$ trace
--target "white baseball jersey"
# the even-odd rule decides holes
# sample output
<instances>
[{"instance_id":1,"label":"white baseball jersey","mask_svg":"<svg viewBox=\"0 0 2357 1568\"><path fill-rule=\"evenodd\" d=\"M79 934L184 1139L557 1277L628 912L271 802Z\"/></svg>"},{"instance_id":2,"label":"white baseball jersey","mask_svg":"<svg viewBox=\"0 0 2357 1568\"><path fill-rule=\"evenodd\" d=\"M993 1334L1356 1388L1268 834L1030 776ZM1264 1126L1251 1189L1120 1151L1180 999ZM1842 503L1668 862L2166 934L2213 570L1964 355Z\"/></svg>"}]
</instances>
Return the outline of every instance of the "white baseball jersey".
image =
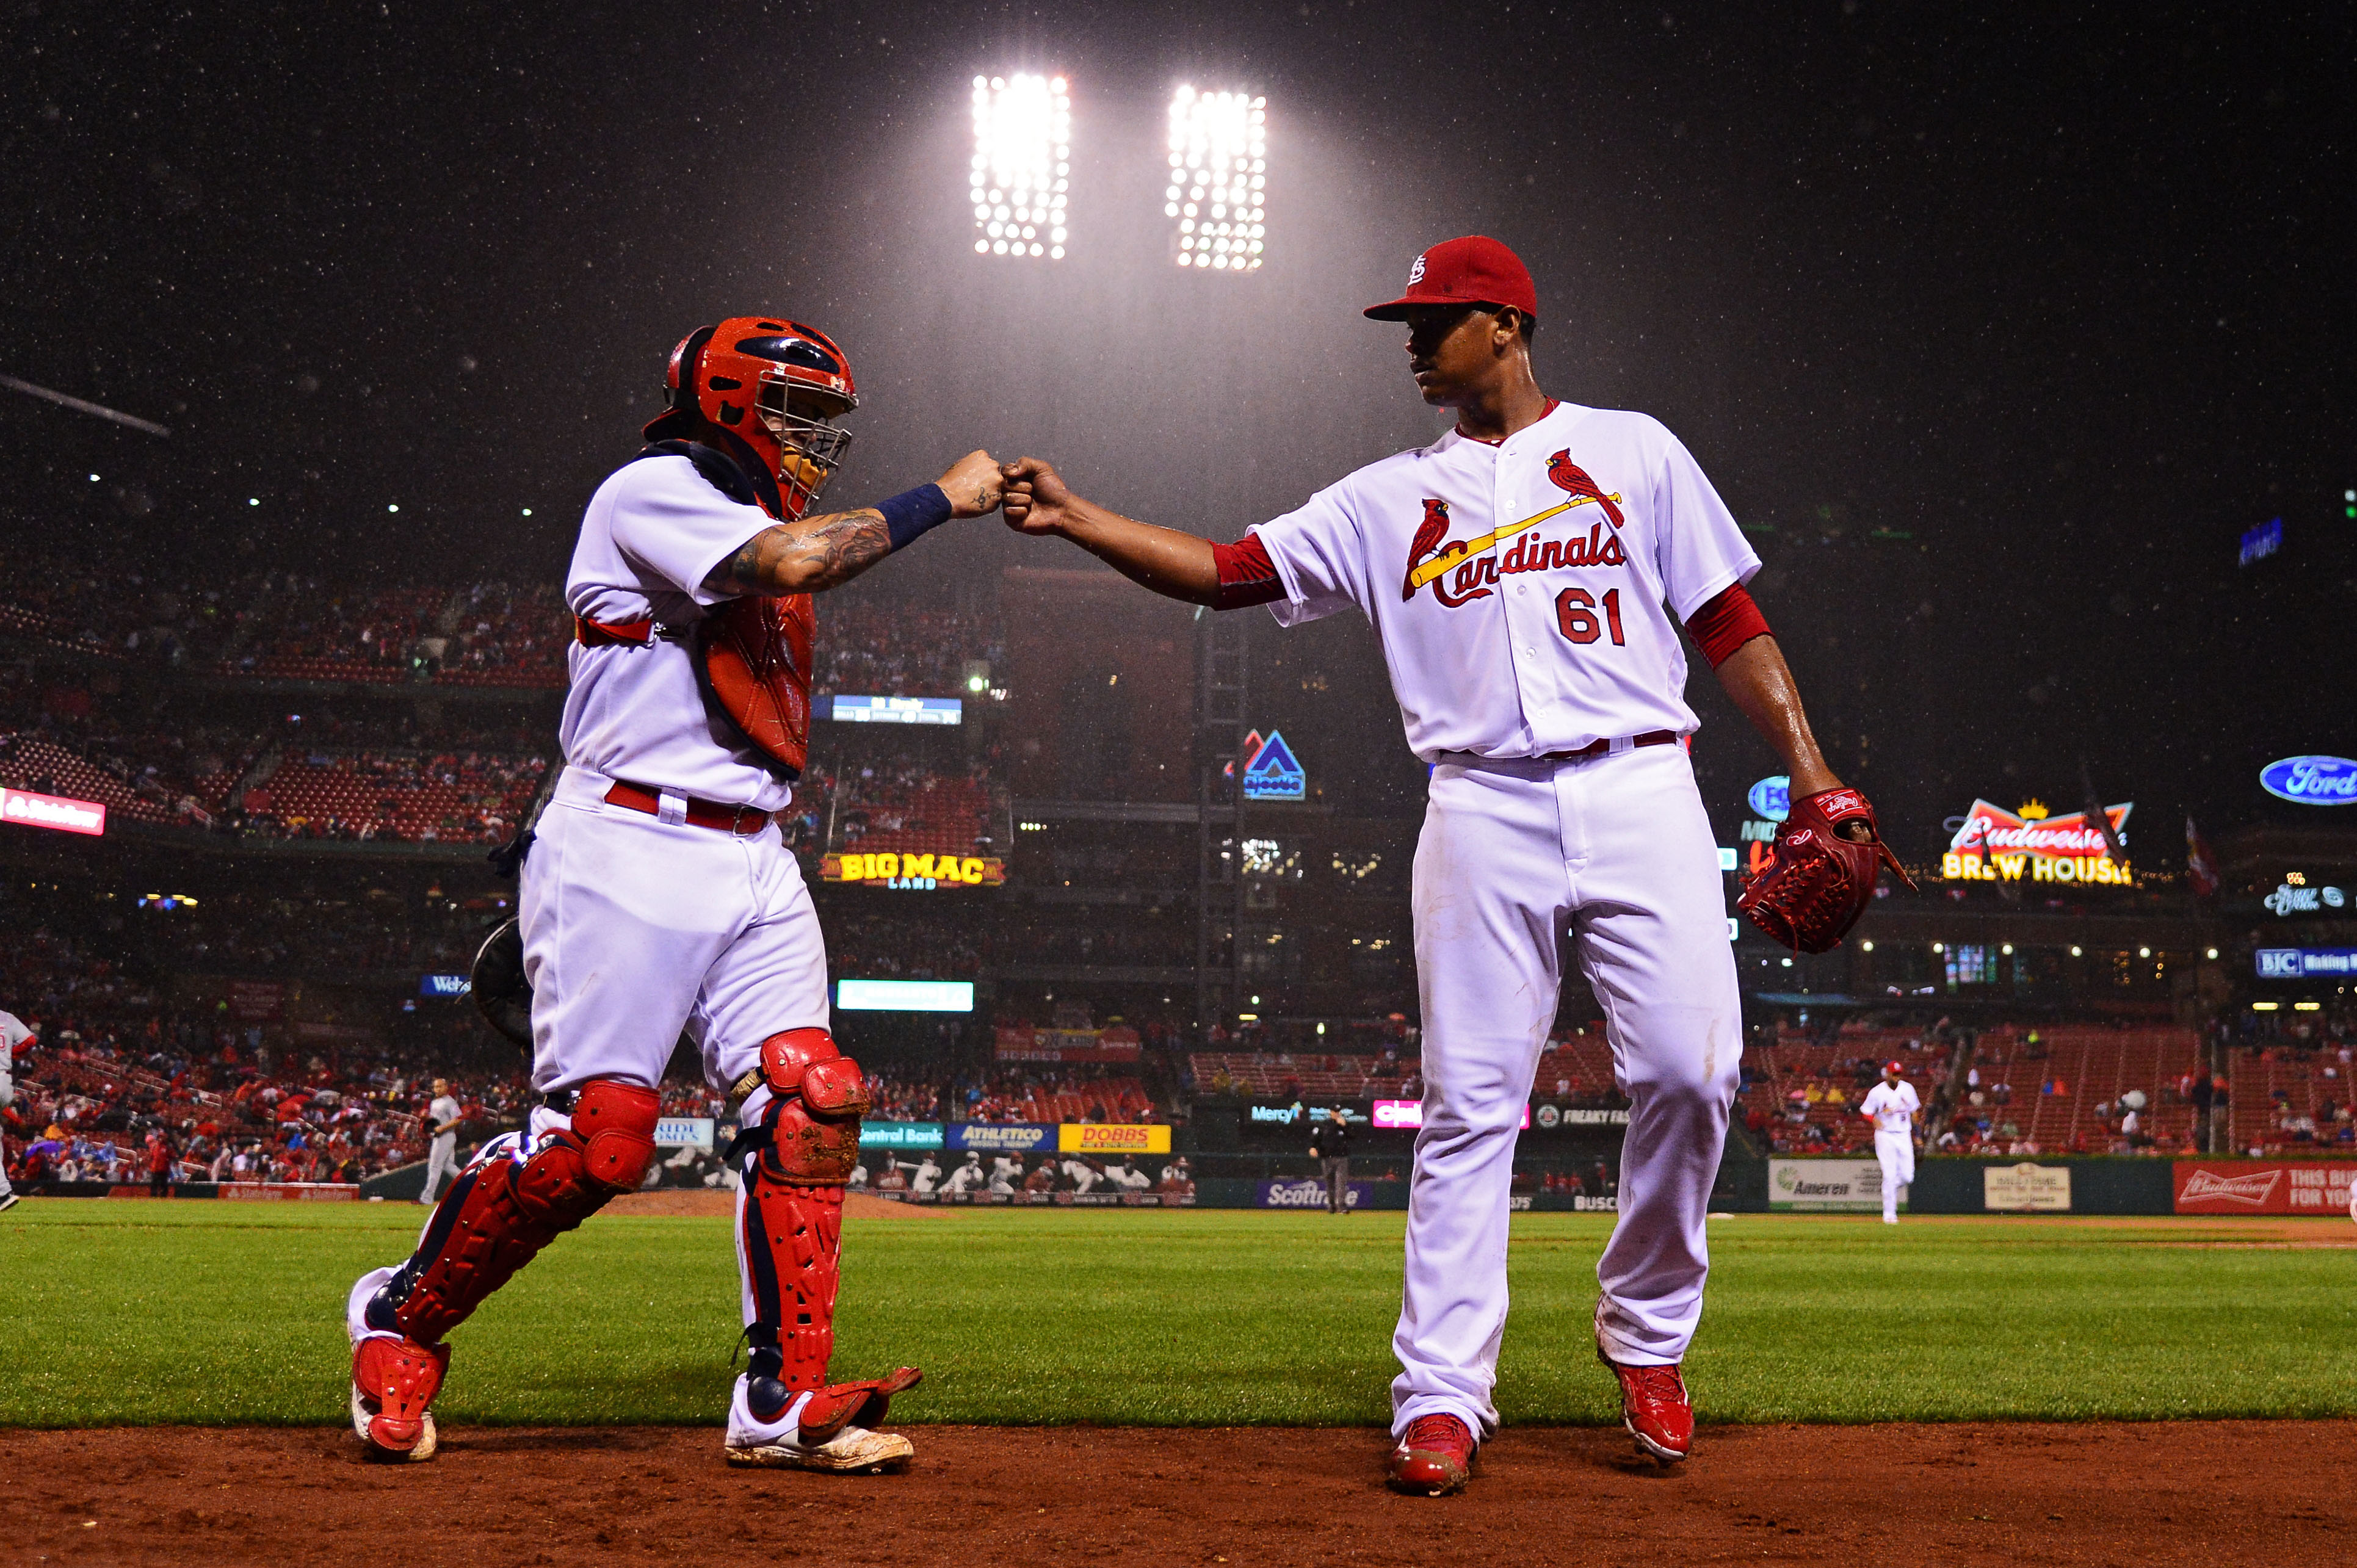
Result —
<instances>
[{"instance_id":1,"label":"white baseball jersey","mask_svg":"<svg viewBox=\"0 0 2357 1568\"><path fill-rule=\"evenodd\" d=\"M692 641L680 635L652 638L644 645L573 646L569 650L570 683L559 733L565 759L602 775L727 804L773 811L787 805L791 789L754 751L726 746L716 736L697 684ZM610 626L651 618L664 628L682 634L722 598L702 586L713 568L774 521L764 511L721 494L685 456L662 456L629 463L607 479L589 502L565 584L568 607L583 618Z\"/></svg>"},{"instance_id":2,"label":"white baseball jersey","mask_svg":"<svg viewBox=\"0 0 2357 1568\"><path fill-rule=\"evenodd\" d=\"M26 1041L34 1037L33 1032L23 1024L21 1020L12 1014L0 1011L0 1070L10 1067L15 1051Z\"/></svg>"},{"instance_id":3,"label":"white baseball jersey","mask_svg":"<svg viewBox=\"0 0 2357 1568\"><path fill-rule=\"evenodd\" d=\"M1911 1117L1921 1107L1917 1092L1911 1084L1902 1079L1895 1084L1881 1082L1874 1086L1860 1103L1860 1112L1873 1116L1877 1133L1906 1133L1911 1125Z\"/></svg>"},{"instance_id":4,"label":"white baseball jersey","mask_svg":"<svg viewBox=\"0 0 2357 1568\"><path fill-rule=\"evenodd\" d=\"M1286 591L1271 609L1288 627L1357 605L1379 634L1412 750L1428 763L1450 752L1492 758L1528 758L1656 731L1693 732L1698 721L1682 695L1687 670L1679 626L1712 597L1755 574L1760 562L1692 456L1660 423L1644 414L1556 403L1541 420L1493 445L1458 433L1363 467L1256 531Z\"/></svg>"},{"instance_id":5,"label":"white baseball jersey","mask_svg":"<svg viewBox=\"0 0 2357 1568\"><path fill-rule=\"evenodd\" d=\"M444 1094L433 1100L428 1108L427 1118L429 1124L442 1127L444 1131L436 1134L437 1139L446 1137L455 1140L457 1122L461 1119L462 1108L455 1098Z\"/></svg>"}]
</instances>

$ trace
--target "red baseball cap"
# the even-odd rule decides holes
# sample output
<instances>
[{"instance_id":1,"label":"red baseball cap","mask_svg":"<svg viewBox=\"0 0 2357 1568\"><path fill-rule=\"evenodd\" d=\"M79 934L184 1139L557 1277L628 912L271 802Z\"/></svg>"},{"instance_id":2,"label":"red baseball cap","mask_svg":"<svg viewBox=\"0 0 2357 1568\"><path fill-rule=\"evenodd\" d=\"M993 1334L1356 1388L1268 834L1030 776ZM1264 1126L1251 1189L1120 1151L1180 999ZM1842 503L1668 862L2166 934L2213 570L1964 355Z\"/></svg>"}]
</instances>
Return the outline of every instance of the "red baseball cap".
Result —
<instances>
[{"instance_id":1,"label":"red baseball cap","mask_svg":"<svg viewBox=\"0 0 2357 1568\"><path fill-rule=\"evenodd\" d=\"M1902 1063L1897 1060L1891 1060L1886 1064L1883 1069L1885 1073L1895 1076L1904 1076L1904 1068Z\"/></svg>"},{"instance_id":2,"label":"red baseball cap","mask_svg":"<svg viewBox=\"0 0 2357 1568\"><path fill-rule=\"evenodd\" d=\"M1448 240L1428 248L1411 265L1405 292L1399 298L1365 308L1363 316L1373 320L1404 321L1407 307L1424 306L1471 305L1511 306L1535 320L1537 315L1534 285L1526 266L1508 246L1487 236L1472 235Z\"/></svg>"}]
</instances>

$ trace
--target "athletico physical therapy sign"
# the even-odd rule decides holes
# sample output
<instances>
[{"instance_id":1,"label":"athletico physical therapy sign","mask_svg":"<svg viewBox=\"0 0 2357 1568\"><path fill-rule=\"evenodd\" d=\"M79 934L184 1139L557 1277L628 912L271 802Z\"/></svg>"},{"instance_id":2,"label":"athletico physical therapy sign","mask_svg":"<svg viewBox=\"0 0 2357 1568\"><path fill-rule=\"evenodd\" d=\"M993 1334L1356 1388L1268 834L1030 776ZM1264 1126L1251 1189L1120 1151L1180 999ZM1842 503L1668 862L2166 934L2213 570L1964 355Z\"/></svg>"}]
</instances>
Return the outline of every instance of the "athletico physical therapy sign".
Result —
<instances>
[{"instance_id":1,"label":"athletico physical therapy sign","mask_svg":"<svg viewBox=\"0 0 2357 1568\"><path fill-rule=\"evenodd\" d=\"M2083 812L2052 818L2037 801L2027 804L2018 815L1976 798L1943 858L1942 876L1953 880L2020 881L2091 884L2133 886L2132 867L2126 860L2113 860L2104 831ZM2103 807L2113 833L2125 845L2125 830L2133 802Z\"/></svg>"},{"instance_id":2,"label":"athletico physical therapy sign","mask_svg":"<svg viewBox=\"0 0 2357 1568\"><path fill-rule=\"evenodd\" d=\"M2174 1208L2179 1214L2344 1215L2350 1212L2352 1182L2357 1182L2357 1164L2298 1161L2285 1163L2179 1161L2173 1166Z\"/></svg>"}]
</instances>

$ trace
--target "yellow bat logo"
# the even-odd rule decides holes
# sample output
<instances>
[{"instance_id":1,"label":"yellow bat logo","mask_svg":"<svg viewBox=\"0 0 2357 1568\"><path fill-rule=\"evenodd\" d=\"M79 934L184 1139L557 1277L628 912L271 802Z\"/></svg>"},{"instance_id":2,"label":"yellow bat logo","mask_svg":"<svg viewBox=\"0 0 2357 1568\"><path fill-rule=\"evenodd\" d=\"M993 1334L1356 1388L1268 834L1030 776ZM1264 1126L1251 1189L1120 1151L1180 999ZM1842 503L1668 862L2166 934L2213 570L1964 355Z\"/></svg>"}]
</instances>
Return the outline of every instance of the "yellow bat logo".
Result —
<instances>
[{"instance_id":1,"label":"yellow bat logo","mask_svg":"<svg viewBox=\"0 0 2357 1568\"><path fill-rule=\"evenodd\" d=\"M1464 558L1482 553L1501 541L1579 506L1591 504L1599 498L1580 495L1523 520L1504 525L1475 539L1444 547L1439 553L1412 569L1407 578L1411 592L1440 576ZM1617 491L1606 498L1616 504L1621 498Z\"/></svg>"}]
</instances>

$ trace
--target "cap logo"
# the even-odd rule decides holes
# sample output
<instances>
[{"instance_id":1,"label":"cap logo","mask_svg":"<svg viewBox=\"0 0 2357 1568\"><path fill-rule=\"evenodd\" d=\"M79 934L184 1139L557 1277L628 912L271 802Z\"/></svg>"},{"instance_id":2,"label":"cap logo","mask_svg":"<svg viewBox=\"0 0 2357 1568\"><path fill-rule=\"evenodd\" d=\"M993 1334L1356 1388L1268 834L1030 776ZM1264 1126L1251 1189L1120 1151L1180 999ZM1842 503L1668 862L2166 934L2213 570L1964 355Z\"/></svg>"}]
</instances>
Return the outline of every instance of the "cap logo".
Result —
<instances>
[{"instance_id":1,"label":"cap logo","mask_svg":"<svg viewBox=\"0 0 2357 1568\"><path fill-rule=\"evenodd\" d=\"M1425 255L1420 253L1412 264L1407 279L1407 285L1411 287L1421 282L1426 274L1426 261Z\"/></svg>"}]
</instances>

